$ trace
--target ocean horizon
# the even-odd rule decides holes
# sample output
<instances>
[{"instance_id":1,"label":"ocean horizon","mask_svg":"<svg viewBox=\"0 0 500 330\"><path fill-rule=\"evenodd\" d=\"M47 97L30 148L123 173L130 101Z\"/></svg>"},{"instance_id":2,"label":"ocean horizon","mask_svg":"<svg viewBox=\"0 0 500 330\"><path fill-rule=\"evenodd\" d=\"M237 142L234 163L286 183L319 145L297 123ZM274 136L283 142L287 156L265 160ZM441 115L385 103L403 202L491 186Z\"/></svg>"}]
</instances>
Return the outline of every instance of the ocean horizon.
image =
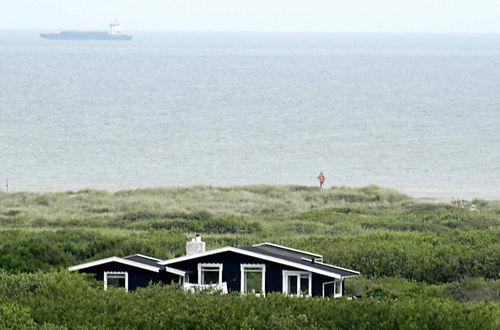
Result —
<instances>
[{"instance_id":1,"label":"ocean horizon","mask_svg":"<svg viewBox=\"0 0 500 330\"><path fill-rule=\"evenodd\" d=\"M500 34L429 34L168 32L126 31L134 35L133 41L58 41L41 39L37 33L57 31L0 30L0 189L4 190L7 177L10 192L23 191L43 192L89 189L121 190L141 188L203 185L224 186L263 184L318 186L316 176L322 171L327 175L325 187L378 185L398 190L411 196L440 199L465 198L500 199Z\"/></svg>"}]
</instances>

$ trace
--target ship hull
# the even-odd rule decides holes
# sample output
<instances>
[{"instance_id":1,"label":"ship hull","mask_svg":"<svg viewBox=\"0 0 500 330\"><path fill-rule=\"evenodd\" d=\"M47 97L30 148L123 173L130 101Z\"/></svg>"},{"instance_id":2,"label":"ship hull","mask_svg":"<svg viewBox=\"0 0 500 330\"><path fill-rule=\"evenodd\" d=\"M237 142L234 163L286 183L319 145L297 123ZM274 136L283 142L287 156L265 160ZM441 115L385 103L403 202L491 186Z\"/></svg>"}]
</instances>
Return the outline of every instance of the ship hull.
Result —
<instances>
[{"instance_id":1,"label":"ship hull","mask_svg":"<svg viewBox=\"0 0 500 330\"><path fill-rule=\"evenodd\" d=\"M131 40L133 35L114 35L106 33L86 33L63 33L57 34L53 33L47 34L39 34L42 38L54 40L109 40L118 41Z\"/></svg>"}]
</instances>

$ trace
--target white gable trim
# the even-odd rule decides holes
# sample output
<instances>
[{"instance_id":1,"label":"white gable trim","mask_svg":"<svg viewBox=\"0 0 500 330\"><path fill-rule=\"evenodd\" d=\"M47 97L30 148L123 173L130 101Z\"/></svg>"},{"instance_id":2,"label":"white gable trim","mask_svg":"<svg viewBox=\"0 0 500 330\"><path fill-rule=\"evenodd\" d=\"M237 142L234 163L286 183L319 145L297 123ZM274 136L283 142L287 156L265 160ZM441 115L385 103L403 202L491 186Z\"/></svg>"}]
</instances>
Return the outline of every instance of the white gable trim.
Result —
<instances>
[{"instance_id":1,"label":"white gable trim","mask_svg":"<svg viewBox=\"0 0 500 330\"><path fill-rule=\"evenodd\" d=\"M229 251L227 250L232 248L230 247L225 247L217 249L211 250L193 255L189 255L175 258L166 260L158 263L161 265L166 265L183 261L188 260L194 259L199 257L206 256L219 253Z\"/></svg>"},{"instance_id":2,"label":"white gable trim","mask_svg":"<svg viewBox=\"0 0 500 330\"><path fill-rule=\"evenodd\" d=\"M184 277L185 277L186 273L186 272L181 270L169 267L165 267L165 271L177 275Z\"/></svg>"},{"instance_id":3,"label":"white gable trim","mask_svg":"<svg viewBox=\"0 0 500 330\"><path fill-rule=\"evenodd\" d=\"M337 266L332 265L317 261L314 262L322 265L334 268L337 268L346 271L352 272L358 274L356 275L344 276L347 277L354 277L360 275L360 272L353 270Z\"/></svg>"},{"instance_id":4,"label":"white gable trim","mask_svg":"<svg viewBox=\"0 0 500 330\"><path fill-rule=\"evenodd\" d=\"M245 255L280 264L285 265L303 270L309 271L313 273L319 274L338 279L344 278L341 275L332 271L321 270L319 269L291 261L254 252L232 247L224 247L221 248L194 255L185 256L172 259L158 263L162 265L167 265L198 258L215 254L226 252L232 252Z\"/></svg>"},{"instance_id":5,"label":"white gable trim","mask_svg":"<svg viewBox=\"0 0 500 330\"><path fill-rule=\"evenodd\" d=\"M301 253L316 257L316 258L321 259L323 258L323 256L318 254L313 253L306 251L301 250L288 247L280 245L267 242L263 243L261 243L253 245L253 247L257 247L265 245L267 245L283 249Z\"/></svg>"},{"instance_id":6,"label":"white gable trim","mask_svg":"<svg viewBox=\"0 0 500 330\"><path fill-rule=\"evenodd\" d=\"M136 256L148 259L159 262L163 260L156 258L140 254L132 254L134 255L130 255L123 258L127 258Z\"/></svg>"},{"instance_id":7,"label":"white gable trim","mask_svg":"<svg viewBox=\"0 0 500 330\"><path fill-rule=\"evenodd\" d=\"M108 258L98 260L82 264L74 266L68 268L69 271L74 271L92 267L97 266L108 263L115 262L126 265L154 272L160 272L160 267L153 266L144 264L137 262L113 256Z\"/></svg>"}]
</instances>

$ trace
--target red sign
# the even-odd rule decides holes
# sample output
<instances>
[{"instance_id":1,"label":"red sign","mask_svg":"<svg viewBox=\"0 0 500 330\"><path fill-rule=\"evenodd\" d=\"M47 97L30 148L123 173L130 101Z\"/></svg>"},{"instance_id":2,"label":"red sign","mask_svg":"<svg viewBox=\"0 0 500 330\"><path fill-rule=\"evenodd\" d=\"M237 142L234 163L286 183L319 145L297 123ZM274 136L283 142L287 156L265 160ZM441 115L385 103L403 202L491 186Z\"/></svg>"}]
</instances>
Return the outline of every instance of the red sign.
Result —
<instances>
[{"instance_id":1,"label":"red sign","mask_svg":"<svg viewBox=\"0 0 500 330\"><path fill-rule=\"evenodd\" d=\"M323 173L324 172L320 172L319 176L316 178L319 180L320 184L321 187L325 181L325 177Z\"/></svg>"}]
</instances>

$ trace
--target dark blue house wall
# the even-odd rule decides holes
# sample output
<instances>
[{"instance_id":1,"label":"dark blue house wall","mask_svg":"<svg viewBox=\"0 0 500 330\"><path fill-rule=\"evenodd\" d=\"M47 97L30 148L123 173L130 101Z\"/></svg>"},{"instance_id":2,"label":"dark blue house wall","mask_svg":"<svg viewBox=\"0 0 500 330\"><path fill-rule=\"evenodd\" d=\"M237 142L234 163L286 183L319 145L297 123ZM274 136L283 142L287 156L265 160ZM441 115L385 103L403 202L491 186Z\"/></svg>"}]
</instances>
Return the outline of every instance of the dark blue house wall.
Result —
<instances>
[{"instance_id":1,"label":"dark blue house wall","mask_svg":"<svg viewBox=\"0 0 500 330\"><path fill-rule=\"evenodd\" d=\"M128 290L134 290L139 287L146 287L150 282L157 283L162 279L160 273L158 273L130 266L114 262L105 264L80 270L81 273L95 274L96 280L100 281L104 281L104 272L128 272Z\"/></svg>"},{"instance_id":2,"label":"dark blue house wall","mask_svg":"<svg viewBox=\"0 0 500 330\"><path fill-rule=\"evenodd\" d=\"M323 283L327 282L331 282L335 280L334 278L329 277L322 275L313 273L312 278L313 278L312 287L313 295L316 296L322 296L323 291Z\"/></svg>"},{"instance_id":3,"label":"dark blue house wall","mask_svg":"<svg viewBox=\"0 0 500 330\"><path fill-rule=\"evenodd\" d=\"M282 292L282 270L302 271L300 269L244 255L232 252L225 252L216 254L170 264L166 266L182 270L189 272L189 283L197 283L198 279L198 273L197 272L199 263L223 263L222 281L227 283L229 291L240 291L241 264L266 264L266 269L265 280L266 292ZM322 283L335 280L332 278L312 273L312 294L315 296L322 296Z\"/></svg>"},{"instance_id":4,"label":"dark blue house wall","mask_svg":"<svg viewBox=\"0 0 500 330\"><path fill-rule=\"evenodd\" d=\"M181 281L181 277L178 275L166 272L165 270L161 270L160 273L160 281L164 284L180 283Z\"/></svg>"}]
</instances>

